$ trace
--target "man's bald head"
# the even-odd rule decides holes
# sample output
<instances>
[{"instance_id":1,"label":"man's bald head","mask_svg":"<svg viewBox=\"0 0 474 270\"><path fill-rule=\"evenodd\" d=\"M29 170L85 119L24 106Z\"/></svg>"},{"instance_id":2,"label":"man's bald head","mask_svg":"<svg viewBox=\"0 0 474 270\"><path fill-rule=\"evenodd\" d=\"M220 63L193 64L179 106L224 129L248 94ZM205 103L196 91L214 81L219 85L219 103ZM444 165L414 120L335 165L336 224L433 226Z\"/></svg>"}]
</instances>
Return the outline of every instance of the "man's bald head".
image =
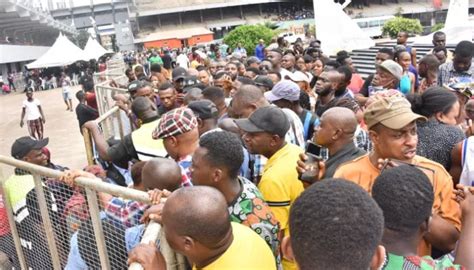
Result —
<instances>
[{"instance_id":1,"label":"man's bald head","mask_svg":"<svg viewBox=\"0 0 474 270\"><path fill-rule=\"evenodd\" d=\"M243 85L235 94L232 100L232 109L234 114L238 117L244 118L248 118L251 113L252 112L261 107L269 105L268 101L265 98L261 90L257 86L251 85Z\"/></svg>"},{"instance_id":2,"label":"man's bald head","mask_svg":"<svg viewBox=\"0 0 474 270\"><path fill-rule=\"evenodd\" d=\"M352 135L356 131L358 124L356 117L353 111L347 108L340 107L336 107L329 109L323 113L322 118L331 123L335 128L339 129L344 130L345 133L352 133Z\"/></svg>"},{"instance_id":3,"label":"man's bald head","mask_svg":"<svg viewBox=\"0 0 474 270\"><path fill-rule=\"evenodd\" d=\"M180 187L181 179L181 170L178 164L174 160L165 158L155 158L148 161L144 166L142 170L142 183L146 190L158 189L161 190L165 189L170 191L174 191Z\"/></svg>"},{"instance_id":4,"label":"man's bald head","mask_svg":"<svg viewBox=\"0 0 474 270\"><path fill-rule=\"evenodd\" d=\"M206 186L193 186L179 189L172 193L165 203L162 214L162 221L166 231L167 237L189 237L198 242L209 249L213 249L222 244L221 242L228 236L231 231L231 226L226 201L221 192L214 188ZM172 243L172 241L167 242Z\"/></svg>"},{"instance_id":5,"label":"man's bald head","mask_svg":"<svg viewBox=\"0 0 474 270\"><path fill-rule=\"evenodd\" d=\"M132 111L139 119L143 120L146 116L147 115L151 113L156 113L156 112L152 103L149 98L143 96L139 96L134 99L132 103Z\"/></svg>"}]
</instances>

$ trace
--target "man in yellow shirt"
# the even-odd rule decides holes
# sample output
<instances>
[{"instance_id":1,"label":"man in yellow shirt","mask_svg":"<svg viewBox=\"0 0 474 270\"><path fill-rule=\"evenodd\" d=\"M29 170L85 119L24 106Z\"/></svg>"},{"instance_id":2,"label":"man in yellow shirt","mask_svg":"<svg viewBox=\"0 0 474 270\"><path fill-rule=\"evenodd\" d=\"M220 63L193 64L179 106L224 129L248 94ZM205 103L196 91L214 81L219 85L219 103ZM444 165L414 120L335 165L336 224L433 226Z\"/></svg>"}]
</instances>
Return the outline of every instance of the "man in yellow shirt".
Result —
<instances>
[{"instance_id":1,"label":"man in yellow shirt","mask_svg":"<svg viewBox=\"0 0 474 270\"><path fill-rule=\"evenodd\" d=\"M298 180L298 176L297 172L292 164L296 164L302 150L298 146L291 144L285 143L285 135L291 126L285 113L281 109L272 106L269 106L258 109L252 113L248 119L241 119L235 120L238 127L244 132L243 139L250 154L260 154L268 158L260 181L258 187L267 203L271 208L277 219L280 223L280 228L284 235L289 235L289 227L288 225L290 208L292 204L304 189L302 183ZM284 269L296 269L296 265L293 262L283 259L283 265Z\"/></svg>"},{"instance_id":2,"label":"man in yellow shirt","mask_svg":"<svg viewBox=\"0 0 474 270\"><path fill-rule=\"evenodd\" d=\"M460 210L458 204L451 198L453 191L453 181L442 165L415 154L418 140L416 120L425 120L425 118L412 112L410 103L401 95L385 96L381 94L374 97L374 101L367 106L364 117L373 145L373 151L369 154L343 164L336 171L333 177L346 179L355 182L370 193L374 182L384 164L390 166L396 166L403 163L411 164L423 170L428 176L433 187L435 198L433 206L432 226L430 232L425 235L423 240L418 247L418 256L431 255L431 245L442 251L448 252L454 249L455 244L459 236L460 224Z\"/></svg>"},{"instance_id":3,"label":"man in yellow shirt","mask_svg":"<svg viewBox=\"0 0 474 270\"><path fill-rule=\"evenodd\" d=\"M239 270L243 269L254 270L276 270L276 264L275 259L270 248L262 238L251 229L241 224L230 222L226 201L222 193L212 187L202 186L193 186L179 189L172 193L164 205L162 215L162 224L168 243L173 250L184 255L193 266L193 269L210 270ZM131 251L129 257L130 262L140 262L145 270L152 269L163 269L163 259L154 245L141 244Z\"/></svg>"}]
</instances>

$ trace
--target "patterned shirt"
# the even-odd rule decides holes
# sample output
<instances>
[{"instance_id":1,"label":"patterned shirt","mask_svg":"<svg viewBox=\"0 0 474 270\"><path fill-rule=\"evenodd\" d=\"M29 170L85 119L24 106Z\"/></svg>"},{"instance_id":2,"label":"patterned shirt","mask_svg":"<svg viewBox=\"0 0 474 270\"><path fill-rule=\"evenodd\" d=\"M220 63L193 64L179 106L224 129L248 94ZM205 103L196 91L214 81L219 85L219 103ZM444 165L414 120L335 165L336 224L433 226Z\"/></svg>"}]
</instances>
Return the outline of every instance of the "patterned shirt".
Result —
<instances>
[{"instance_id":1,"label":"patterned shirt","mask_svg":"<svg viewBox=\"0 0 474 270\"><path fill-rule=\"evenodd\" d=\"M117 197L113 197L109 202L105 209L105 214L106 212L107 217L114 221L118 222L122 224L127 228L140 224L140 220L143 215L144 211L148 208L148 205L143 203L132 200L127 200Z\"/></svg>"},{"instance_id":2,"label":"patterned shirt","mask_svg":"<svg viewBox=\"0 0 474 270\"><path fill-rule=\"evenodd\" d=\"M280 229L279 224L270 208L264 200L262 195L256 186L252 182L242 177L238 178L242 190L239 197L228 207L231 221L234 222L239 223L248 227L255 231L259 236L265 240L272 250L274 255L276 256L278 265L280 265L279 252L280 243L278 239L278 234Z\"/></svg>"},{"instance_id":3,"label":"patterned shirt","mask_svg":"<svg viewBox=\"0 0 474 270\"><path fill-rule=\"evenodd\" d=\"M178 164L181 170L182 179L181 184L182 187L187 186L193 186L191 179L191 174L190 170L192 163L192 155L187 155L186 157L182 158L178 161Z\"/></svg>"},{"instance_id":4,"label":"patterned shirt","mask_svg":"<svg viewBox=\"0 0 474 270\"><path fill-rule=\"evenodd\" d=\"M417 123L418 142L417 149L417 154L439 163L447 170L449 170L451 166L451 151L457 143L461 142L465 138L464 134L460 128L442 123L435 119L431 119L427 121Z\"/></svg>"},{"instance_id":5,"label":"patterned shirt","mask_svg":"<svg viewBox=\"0 0 474 270\"><path fill-rule=\"evenodd\" d=\"M459 265L454 265L450 258L448 256L444 256L436 260L428 256L421 257L417 256L399 256L394 254L388 253L384 264L382 267L383 270L450 270L467 269Z\"/></svg>"},{"instance_id":6,"label":"patterned shirt","mask_svg":"<svg viewBox=\"0 0 474 270\"><path fill-rule=\"evenodd\" d=\"M474 66L472 63L468 71L460 72L459 72L454 69L453 62L448 62L443 64L439 67L438 84L440 86L442 86L447 85L453 83L455 79L460 78L469 77L474 80Z\"/></svg>"},{"instance_id":7,"label":"patterned shirt","mask_svg":"<svg viewBox=\"0 0 474 270\"><path fill-rule=\"evenodd\" d=\"M368 132L365 130L359 125L358 124L356 131L354 135L354 142L356 146L357 147L367 152L370 152L372 149L372 143L369 136Z\"/></svg>"}]
</instances>

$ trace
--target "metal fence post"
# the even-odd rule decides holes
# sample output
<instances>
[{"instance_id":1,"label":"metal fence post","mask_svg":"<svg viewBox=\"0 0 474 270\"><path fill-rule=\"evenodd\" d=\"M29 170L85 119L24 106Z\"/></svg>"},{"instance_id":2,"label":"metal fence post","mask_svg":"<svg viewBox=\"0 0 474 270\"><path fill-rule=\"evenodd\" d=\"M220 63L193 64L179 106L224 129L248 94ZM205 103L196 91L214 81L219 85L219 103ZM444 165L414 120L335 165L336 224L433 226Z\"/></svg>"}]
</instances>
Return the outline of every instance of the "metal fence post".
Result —
<instances>
[{"instance_id":1,"label":"metal fence post","mask_svg":"<svg viewBox=\"0 0 474 270\"><path fill-rule=\"evenodd\" d=\"M60 270L61 268L60 258L59 255L53 230L53 226L49 215L46 197L44 192L41 178L37 173L33 175L35 186L35 190L37 195L38 203L46 235L52 261L54 269Z\"/></svg>"},{"instance_id":2,"label":"metal fence post","mask_svg":"<svg viewBox=\"0 0 474 270\"><path fill-rule=\"evenodd\" d=\"M93 165L94 163L93 145L92 142L90 133L88 129L86 128L82 128L82 133L84 141L84 145L85 147L88 164L89 165Z\"/></svg>"},{"instance_id":3,"label":"metal fence post","mask_svg":"<svg viewBox=\"0 0 474 270\"><path fill-rule=\"evenodd\" d=\"M0 190L1 196L3 196L4 207L5 207L7 213L7 217L10 228L10 230L14 243L17 257L21 267L21 269L27 269L27 266L25 258L22 250L21 243L15 222L11 205L10 204L10 199L4 191L4 181L2 180L1 182L1 186ZM0 168L0 179L6 179L3 177L3 173L1 169Z\"/></svg>"},{"instance_id":4,"label":"metal fence post","mask_svg":"<svg viewBox=\"0 0 474 270\"><path fill-rule=\"evenodd\" d=\"M124 135L123 125L122 120L121 114L121 110L117 110L116 115L116 119L118 123L119 129L120 138L123 139Z\"/></svg>"},{"instance_id":5,"label":"metal fence post","mask_svg":"<svg viewBox=\"0 0 474 270\"><path fill-rule=\"evenodd\" d=\"M107 248L105 242L100 215L99 205L97 198L97 194L93 189L85 188L89 209L90 215L92 222L96 242L102 269L110 269L109 258L108 259Z\"/></svg>"}]
</instances>

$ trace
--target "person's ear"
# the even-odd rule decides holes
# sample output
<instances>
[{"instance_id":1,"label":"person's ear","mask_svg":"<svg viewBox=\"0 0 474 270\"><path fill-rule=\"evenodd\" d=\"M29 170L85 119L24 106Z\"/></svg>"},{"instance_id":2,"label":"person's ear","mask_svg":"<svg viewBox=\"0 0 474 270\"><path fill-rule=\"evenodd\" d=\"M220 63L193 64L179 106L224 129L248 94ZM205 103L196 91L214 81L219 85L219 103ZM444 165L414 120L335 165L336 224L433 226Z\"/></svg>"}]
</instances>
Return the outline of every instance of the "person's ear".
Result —
<instances>
[{"instance_id":1,"label":"person's ear","mask_svg":"<svg viewBox=\"0 0 474 270\"><path fill-rule=\"evenodd\" d=\"M272 146L272 147L276 145L277 145L277 144L281 139L285 140L283 139L285 138L280 138L280 136L275 134L271 136L270 146Z\"/></svg>"},{"instance_id":2,"label":"person's ear","mask_svg":"<svg viewBox=\"0 0 474 270\"><path fill-rule=\"evenodd\" d=\"M212 174L212 178L214 182L218 182L222 179L223 173L224 172L220 169L215 169Z\"/></svg>"},{"instance_id":3,"label":"person's ear","mask_svg":"<svg viewBox=\"0 0 474 270\"><path fill-rule=\"evenodd\" d=\"M379 139L380 139L379 135L376 131L372 130L369 130L369 135L370 139L374 145L375 145L379 143Z\"/></svg>"},{"instance_id":4,"label":"person's ear","mask_svg":"<svg viewBox=\"0 0 474 270\"><path fill-rule=\"evenodd\" d=\"M435 113L435 116L436 120L442 123L446 123L444 122L445 118L445 114L442 112L439 112Z\"/></svg>"},{"instance_id":5,"label":"person's ear","mask_svg":"<svg viewBox=\"0 0 474 270\"><path fill-rule=\"evenodd\" d=\"M282 256L287 260L291 261L295 261L293 250L291 244L291 236L285 236L282 240L281 246Z\"/></svg>"},{"instance_id":6,"label":"person's ear","mask_svg":"<svg viewBox=\"0 0 474 270\"><path fill-rule=\"evenodd\" d=\"M184 236L183 238L182 236L183 249L186 251L190 251L195 247L195 243L194 239L188 236Z\"/></svg>"},{"instance_id":7,"label":"person's ear","mask_svg":"<svg viewBox=\"0 0 474 270\"><path fill-rule=\"evenodd\" d=\"M421 235L425 235L425 234L429 233L431 225L432 220L432 216L429 217L421 224L419 228Z\"/></svg>"},{"instance_id":8,"label":"person's ear","mask_svg":"<svg viewBox=\"0 0 474 270\"><path fill-rule=\"evenodd\" d=\"M204 124L203 123L202 119L201 118L197 118L198 126L198 128L202 128Z\"/></svg>"},{"instance_id":9,"label":"person's ear","mask_svg":"<svg viewBox=\"0 0 474 270\"><path fill-rule=\"evenodd\" d=\"M387 256L385 248L381 245L378 245L376 249L373 256L371 261L370 268L372 270L376 270L381 269L386 259L386 255Z\"/></svg>"},{"instance_id":10,"label":"person's ear","mask_svg":"<svg viewBox=\"0 0 474 270\"><path fill-rule=\"evenodd\" d=\"M250 111L254 111L252 112L256 111L258 108L258 107L256 103L252 103L247 106L252 110Z\"/></svg>"},{"instance_id":11,"label":"person's ear","mask_svg":"<svg viewBox=\"0 0 474 270\"><path fill-rule=\"evenodd\" d=\"M176 147L178 145L178 141L176 137L172 136L170 137L169 137L171 141L171 145Z\"/></svg>"}]
</instances>

